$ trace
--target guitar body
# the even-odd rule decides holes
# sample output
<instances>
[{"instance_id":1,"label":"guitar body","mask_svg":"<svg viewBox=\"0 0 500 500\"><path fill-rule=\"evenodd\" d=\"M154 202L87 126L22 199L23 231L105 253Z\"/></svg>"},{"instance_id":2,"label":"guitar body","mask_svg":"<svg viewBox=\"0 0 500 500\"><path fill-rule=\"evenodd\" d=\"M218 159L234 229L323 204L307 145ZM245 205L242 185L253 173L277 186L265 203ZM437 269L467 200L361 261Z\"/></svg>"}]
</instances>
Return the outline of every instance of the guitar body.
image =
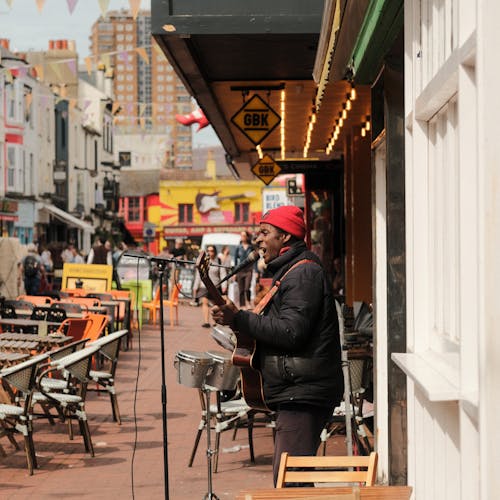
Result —
<instances>
[{"instance_id":1,"label":"guitar body","mask_svg":"<svg viewBox=\"0 0 500 500\"><path fill-rule=\"evenodd\" d=\"M269 411L264 399L262 375L256 366L256 344L255 340L248 336L234 330L237 341L232 357L232 361L234 365L239 367L241 371L241 379L243 395L247 404L252 408L264 411ZM200 278L207 288L209 298L218 305L224 305L225 301L218 290L208 276L208 269L209 263L203 250L199 254L197 261L196 266L200 274Z\"/></svg>"}]
</instances>

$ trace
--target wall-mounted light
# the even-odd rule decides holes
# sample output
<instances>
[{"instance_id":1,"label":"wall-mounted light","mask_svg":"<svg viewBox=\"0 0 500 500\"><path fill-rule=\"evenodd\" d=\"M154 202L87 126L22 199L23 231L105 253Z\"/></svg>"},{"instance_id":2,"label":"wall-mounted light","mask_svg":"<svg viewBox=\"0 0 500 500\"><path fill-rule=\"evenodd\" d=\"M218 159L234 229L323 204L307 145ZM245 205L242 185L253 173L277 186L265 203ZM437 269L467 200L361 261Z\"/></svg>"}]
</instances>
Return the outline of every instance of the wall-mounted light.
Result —
<instances>
[{"instance_id":1,"label":"wall-mounted light","mask_svg":"<svg viewBox=\"0 0 500 500\"><path fill-rule=\"evenodd\" d=\"M370 114L365 117L365 120L361 129L361 136L364 137L366 136L367 132L371 130Z\"/></svg>"},{"instance_id":2,"label":"wall-mounted light","mask_svg":"<svg viewBox=\"0 0 500 500\"><path fill-rule=\"evenodd\" d=\"M354 83L351 82L351 86L350 99L352 100L356 100L357 94Z\"/></svg>"},{"instance_id":3,"label":"wall-mounted light","mask_svg":"<svg viewBox=\"0 0 500 500\"><path fill-rule=\"evenodd\" d=\"M280 111L281 115L280 130L280 140L281 158L284 159L286 154L285 141L285 122L286 108L285 106L286 102L285 100L286 96L284 88L280 94Z\"/></svg>"},{"instance_id":4,"label":"wall-mounted light","mask_svg":"<svg viewBox=\"0 0 500 500\"><path fill-rule=\"evenodd\" d=\"M259 159L263 159L263 152L261 147L260 144L256 146L257 154L258 152Z\"/></svg>"}]
</instances>

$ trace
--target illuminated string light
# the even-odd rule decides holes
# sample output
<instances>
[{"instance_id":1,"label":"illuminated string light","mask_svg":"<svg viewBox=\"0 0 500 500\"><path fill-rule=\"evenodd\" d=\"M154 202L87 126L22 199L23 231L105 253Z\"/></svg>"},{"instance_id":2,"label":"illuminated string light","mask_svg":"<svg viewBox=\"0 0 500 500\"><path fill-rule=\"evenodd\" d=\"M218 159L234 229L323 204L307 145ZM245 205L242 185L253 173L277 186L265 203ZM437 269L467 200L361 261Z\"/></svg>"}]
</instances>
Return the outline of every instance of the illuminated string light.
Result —
<instances>
[{"instance_id":1,"label":"illuminated string light","mask_svg":"<svg viewBox=\"0 0 500 500\"><path fill-rule=\"evenodd\" d=\"M282 88L280 98L280 111L281 115L280 132L280 140L281 158L284 159L286 151L285 142L285 115L286 111L285 104L286 103L285 99L286 97L284 88L283 90Z\"/></svg>"}]
</instances>

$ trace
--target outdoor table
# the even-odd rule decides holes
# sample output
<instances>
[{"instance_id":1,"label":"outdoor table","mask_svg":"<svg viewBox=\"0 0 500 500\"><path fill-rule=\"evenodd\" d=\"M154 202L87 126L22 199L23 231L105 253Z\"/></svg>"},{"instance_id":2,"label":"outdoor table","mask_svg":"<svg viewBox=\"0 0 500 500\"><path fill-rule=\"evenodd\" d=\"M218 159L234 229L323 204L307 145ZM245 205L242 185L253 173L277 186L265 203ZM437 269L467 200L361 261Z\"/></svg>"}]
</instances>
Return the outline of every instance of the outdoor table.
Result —
<instances>
[{"instance_id":1,"label":"outdoor table","mask_svg":"<svg viewBox=\"0 0 500 500\"><path fill-rule=\"evenodd\" d=\"M292 487L290 488L281 488L263 489L247 490L240 492L236 498L239 500L255 500L284 499L317 498L326 497L334 500L336 497L353 493L353 487ZM360 500L409 500L412 490L410 486L366 486L364 487L359 487L360 496Z\"/></svg>"},{"instance_id":2,"label":"outdoor table","mask_svg":"<svg viewBox=\"0 0 500 500\"><path fill-rule=\"evenodd\" d=\"M0 369L7 367L22 361L26 360L30 355L26 353L14 352L10 352L0 351Z\"/></svg>"},{"instance_id":3,"label":"outdoor table","mask_svg":"<svg viewBox=\"0 0 500 500\"><path fill-rule=\"evenodd\" d=\"M73 339L67 336L49 334L43 337L36 334L15 333L7 332L0 335L0 349L9 350L31 351L35 349L41 351L50 350L51 348L61 346Z\"/></svg>"},{"instance_id":4,"label":"outdoor table","mask_svg":"<svg viewBox=\"0 0 500 500\"><path fill-rule=\"evenodd\" d=\"M40 320L34 320L27 318L11 318L13 319L5 318L0 318L0 325L4 325L11 326L18 332L23 332L23 329L28 329L31 331L34 326L37 330L41 322ZM57 322L46 322L48 329L57 329L61 324Z\"/></svg>"}]
</instances>

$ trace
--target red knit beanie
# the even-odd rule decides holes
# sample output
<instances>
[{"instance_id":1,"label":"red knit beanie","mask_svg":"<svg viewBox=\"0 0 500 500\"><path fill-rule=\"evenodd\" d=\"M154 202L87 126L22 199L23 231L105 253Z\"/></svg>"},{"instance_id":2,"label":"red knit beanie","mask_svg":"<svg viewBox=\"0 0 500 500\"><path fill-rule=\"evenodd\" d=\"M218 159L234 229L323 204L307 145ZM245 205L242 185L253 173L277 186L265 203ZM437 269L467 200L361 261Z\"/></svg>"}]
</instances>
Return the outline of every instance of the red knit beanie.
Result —
<instances>
[{"instance_id":1,"label":"red knit beanie","mask_svg":"<svg viewBox=\"0 0 500 500\"><path fill-rule=\"evenodd\" d=\"M259 223L268 223L300 239L304 239L305 235L305 228L304 215L301 209L295 206L281 206L265 213Z\"/></svg>"}]
</instances>

